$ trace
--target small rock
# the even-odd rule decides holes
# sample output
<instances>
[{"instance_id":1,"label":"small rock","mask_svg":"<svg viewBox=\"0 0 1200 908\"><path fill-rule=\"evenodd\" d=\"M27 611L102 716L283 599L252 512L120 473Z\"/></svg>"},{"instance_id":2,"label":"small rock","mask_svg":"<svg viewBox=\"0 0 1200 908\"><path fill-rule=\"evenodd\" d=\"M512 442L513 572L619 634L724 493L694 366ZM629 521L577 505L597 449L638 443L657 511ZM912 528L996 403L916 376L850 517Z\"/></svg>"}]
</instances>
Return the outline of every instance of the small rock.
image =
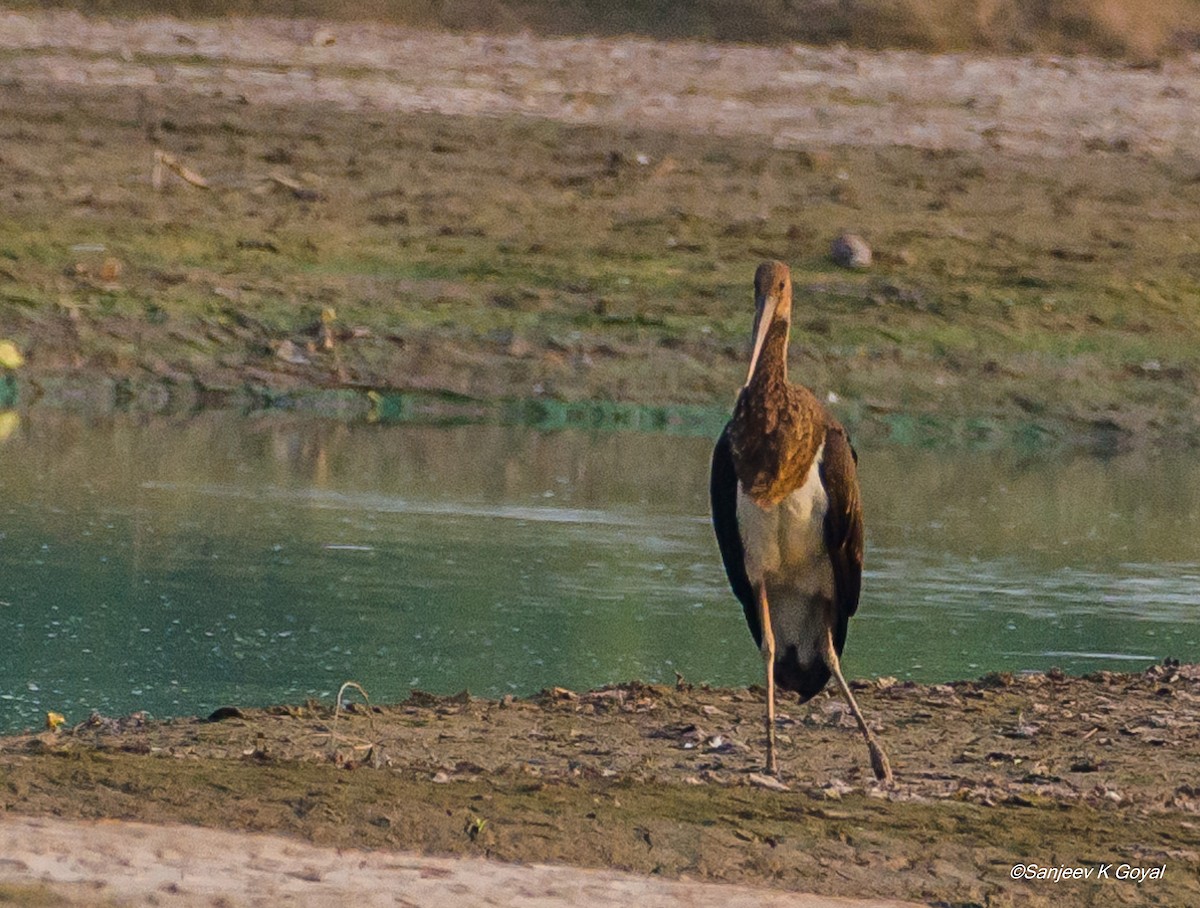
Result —
<instances>
[{"instance_id":1,"label":"small rock","mask_svg":"<svg viewBox=\"0 0 1200 908\"><path fill-rule=\"evenodd\" d=\"M276 357L284 362L295 365L307 365L310 361L304 354L297 345L290 340L284 340L278 346L275 353Z\"/></svg>"},{"instance_id":2,"label":"small rock","mask_svg":"<svg viewBox=\"0 0 1200 908\"><path fill-rule=\"evenodd\" d=\"M831 248L831 257L836 264L844 268L860 270L868 268L872 262L872 252L870 247L862 237L854 233L842 232L833 242Z\"/></svg>"},{"instance_id":3,"label":"small rock","mask_svg":"<svg viewBox=\"0 0 1200 908\"><path fill-rule=\"evenodd\" d=\"M314 32L311 39L312 46L317 47L321 47L330 46L336 43L336 36L328 27L320 27Z\"/></svg>"}]
</instances>

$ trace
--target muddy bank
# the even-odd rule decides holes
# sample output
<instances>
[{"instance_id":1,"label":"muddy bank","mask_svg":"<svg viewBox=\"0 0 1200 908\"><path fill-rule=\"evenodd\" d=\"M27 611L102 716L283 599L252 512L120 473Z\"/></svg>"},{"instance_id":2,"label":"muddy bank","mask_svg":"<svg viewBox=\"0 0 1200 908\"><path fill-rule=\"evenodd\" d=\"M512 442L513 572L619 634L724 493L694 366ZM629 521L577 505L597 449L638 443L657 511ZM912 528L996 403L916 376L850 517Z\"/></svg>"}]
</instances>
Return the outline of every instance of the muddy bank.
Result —
<instances>
[{"instance_id":1,"label":"muddy bank","mask_svg":"<svg viewBox=\"0 0 1200 908\"><path fill-rule=\"evenodd\" d=\"M1063 900L1082 905L1190 904L1200 893L1200 667L1165 665L1140 674L989 676L977 681L925 686L881 680L856 684L861 704L888 749L898 781L888 789L873 781L859 736L841 701L825 693L806 706L784 705L780 719L782 788L762 776L762 703L758 691L627 686L584 693L556 690L523 701L417 695L395 706L353 708L336 717L325 705L225 710L212 721L95 718L67 731L10 737L0 744L3 807L10 814L177 822L237 830L280 832L319 844L476 855L507 861L548 862L859 897L870 896L961 904L1048 905ZM1166 866L1162 879L1059 882L1011 879L1016 864Z\"/></svg>"},{"instance_id":2,"label":"muddy bank","mask_svg":"<svg viewBox=\"0 0 1200 908\"><path fill-rule=\"evenodd\" d=\"M227 23L87 19L73 14L4 12L0 30L0 204L0 334L27 356L11 400L62 399L137 409L259 405L296 392L390 390L478 400L604 401L725 408L744 374L753 266L767 256L791 262L803 308L794 327L794 376L813 386L850 425L913 440L970 443L1078 443L1101 448L1200 443L1197 207L1200 203L1193 96L1200 94L1200 68L1189 58L1148 69L1103 62L737 47L638 40L463 36L356 24L338 25L336 43L314 47L311 21L249 20ZM849 273L829 261L830 240L846 227L862 233L876 251L871 270ZM165 152L207 183L202 190L167 169L154 189L156 153Z\"/></svg>"}]
</instances>

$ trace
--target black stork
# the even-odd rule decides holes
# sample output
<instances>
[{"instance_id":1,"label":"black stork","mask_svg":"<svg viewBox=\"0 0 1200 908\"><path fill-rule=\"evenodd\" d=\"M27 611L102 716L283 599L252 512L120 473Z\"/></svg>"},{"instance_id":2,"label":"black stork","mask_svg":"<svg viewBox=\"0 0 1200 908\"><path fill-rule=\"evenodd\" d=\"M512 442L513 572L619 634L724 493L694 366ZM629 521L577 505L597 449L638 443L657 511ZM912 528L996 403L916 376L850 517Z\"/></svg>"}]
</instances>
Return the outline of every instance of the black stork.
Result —
<instances>
[{"instance_id":1,"label":"black stork","mask_svg":"<svg viewBox=\"0 0 1200 908\"><path fill-rule=\"evenodd\" d=\"M732 416L716 444L712 459L710 493L713 523L726 572L765 662L767 709L767 771L775 775L775 687L797 692L802 703L824 689L832 673L866 740L875 777L888 782L892 777L887 757L872 734L839 667L849 620L858 607L863 562L864 534L855 452L844 428L807 388L787 381L787 357L793 290L788 267L777 260L762 263L755 273L755 314L751 363Z\"/></svg>"}]
</instances>

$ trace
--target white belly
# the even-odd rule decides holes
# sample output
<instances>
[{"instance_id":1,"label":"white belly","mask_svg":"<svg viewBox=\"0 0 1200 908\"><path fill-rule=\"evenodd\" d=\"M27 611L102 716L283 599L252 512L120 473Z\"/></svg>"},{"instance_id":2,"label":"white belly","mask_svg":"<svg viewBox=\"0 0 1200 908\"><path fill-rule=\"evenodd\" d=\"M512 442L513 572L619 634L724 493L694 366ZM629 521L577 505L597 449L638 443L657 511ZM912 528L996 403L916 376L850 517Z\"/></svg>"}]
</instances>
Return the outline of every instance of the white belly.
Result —
<instances>
[{"instance_id":1,"label":"white belly","mask_svg":"<svg viewBox=\"0 0 1200 908\"><path fill-rule=\"evenodd\" d=\"M822 445L802 485L777 505L763 508L746 495L738 485L737 520L744 551L748 578L754 587L765 584L777 648L798 645L802 659L807 649L814 648L823 628L825 610L834 597L833 569L824 546L824 520L828 506L828 497L818 475L823 452Z\"/></svg>"}]
</instances>

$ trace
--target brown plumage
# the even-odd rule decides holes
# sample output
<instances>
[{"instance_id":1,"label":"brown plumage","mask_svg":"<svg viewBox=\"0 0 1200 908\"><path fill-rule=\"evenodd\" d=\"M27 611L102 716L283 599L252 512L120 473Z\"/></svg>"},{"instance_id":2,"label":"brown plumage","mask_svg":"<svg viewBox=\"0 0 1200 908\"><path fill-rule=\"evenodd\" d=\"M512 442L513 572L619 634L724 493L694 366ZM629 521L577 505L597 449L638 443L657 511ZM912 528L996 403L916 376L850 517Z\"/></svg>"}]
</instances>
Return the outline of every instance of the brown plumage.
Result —
<instances>
[{"instance_id":1,"label":"brown plumage","mask_svg":"<svg viewBox=\"0 0 1200 908\"><path fill-rule=\"evenodd\" d=\"M840 670L839 659L845 640L848 621L858 607L863 561L863 524L855 456L846 431L807 388L787 381L787 353L792 301L790 271L780 262L765 262L756 270L754 344L749 371L732 416L714 450L710 490L715 531L731 586L744 608L749 627L765 658L768 705L768 769L775 772L774 697L775 683L808 699L823 688L832 674L849 703L867 740L876 777L891 779L886 757L867 727Z\"/></svg>"},{"instance_id":2,"label":"brown plumage","mask_svg":"<svg viewBox=\"0 0 1200 908\"><path fill-rule=\"evenodd\" d=\"M770 327L757 368L738 397L730 427L730 440L738 479L746 493L762 506L776 505L803 482L824 439L827 425L835 424L808 388L788 383L786 372L787 323L778 319Z\"/></svg>"}]
</instances>

